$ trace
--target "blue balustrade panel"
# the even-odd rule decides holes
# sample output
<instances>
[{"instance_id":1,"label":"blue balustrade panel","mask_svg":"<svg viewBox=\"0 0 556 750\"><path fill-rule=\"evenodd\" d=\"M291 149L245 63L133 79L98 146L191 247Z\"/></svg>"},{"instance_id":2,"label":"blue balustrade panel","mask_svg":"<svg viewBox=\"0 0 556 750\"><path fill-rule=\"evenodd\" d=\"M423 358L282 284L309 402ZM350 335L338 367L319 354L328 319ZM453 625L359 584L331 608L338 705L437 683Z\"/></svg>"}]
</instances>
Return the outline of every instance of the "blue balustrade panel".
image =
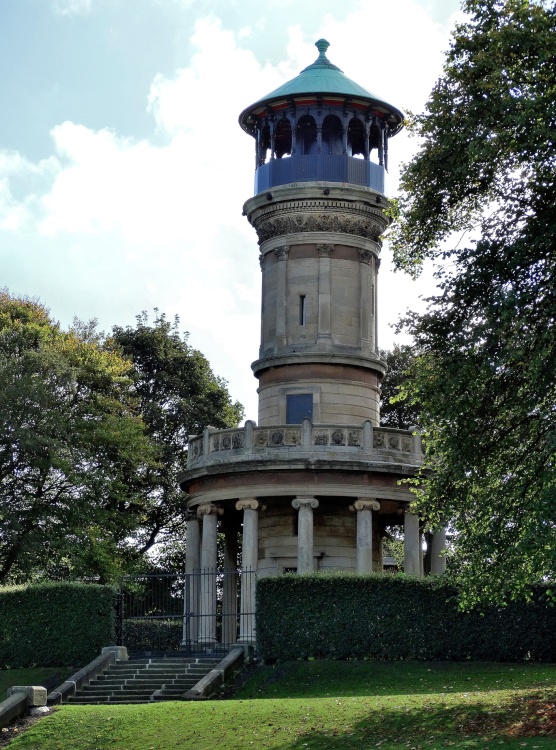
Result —
<instances>
[{"instance_id":1,"label":"blue balustrade panel","mask_svg":"<svg viewBox=\"0 0 556 750\"><path fill-rule=\"evenodd\" d=\"M255 175L255 195L276 186L299 182L323 181L349 183L371 188L381 193L385 193L385 172L384 168L372 162L343 155L321 155L297 156L271 160L257 169Z\"/></svg>"}]
</instances>

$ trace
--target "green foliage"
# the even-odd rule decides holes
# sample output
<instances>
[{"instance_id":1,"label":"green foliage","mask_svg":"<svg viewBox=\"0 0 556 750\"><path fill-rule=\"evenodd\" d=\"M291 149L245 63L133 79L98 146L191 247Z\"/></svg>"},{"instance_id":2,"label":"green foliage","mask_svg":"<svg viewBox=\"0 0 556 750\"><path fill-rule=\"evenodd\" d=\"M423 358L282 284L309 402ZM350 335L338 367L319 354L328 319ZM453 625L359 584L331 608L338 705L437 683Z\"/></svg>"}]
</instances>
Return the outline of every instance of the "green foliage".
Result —
<instances>
[{"instance_id":1,"label":"green foliage","mask_svg":"<svg viewBox=\"0 0 556 750\"><path fill-rule=\"evenodd\" d=\"M162 619L138 619L124 621L123 641L130 654L141 652L158 651L179 651L183 636L182 619L176 619L166 620Z\"/></svg>"},{"instance_id":2,"label":"green foliage","mask_svg":"<svg viewBox=\"0 0 556 750\"><path fill-rule=\"evenodd\" d=\"M206 358L187 344L188 334L180 334L178 317L171 323L156 310L156 317L151 325L146 312L138 316L136 327L113 327L113 341L134 364L134 387L139 400L138 406L146 428L147 434L156 451L157 464L148 468L141 489L146 504L146 514L142 525L136 536L136 542L141 553L148 551L156 543L166 557L171 558L185 536L184 517L186 497L178 487L177 475L186 468L188 436L201 432L205 426L212 425L218 428L237 426L243 415L243 408L239 402L232 402L225 381L214 375Z\"/></svg>"},{"instance_id":3,"label":"green foliage","mask_svg":"<svg viewBox=\"0 0 556 750\"><path fill-rule=\"evenodd\" d=\"M556 305L556 201L554 131L556 124L556 5L532 0L469 0L463 5L471 17L456 29L442 77L434 88L425 113L415 119L415 130L423 139L421 150L404 172L398 222L393 238L398 265L413 271L427 255L446 262L436 271L442 293L431 299L425 316L410 315L404 322L415 343L415 357L404 387L409 404L418 405L426 458L422 475L418 480L416 509L432 526L447 522L455 531L452 541L458 562L464 604L531 597L531 587L540 581L554 581L556 562L556 460L556 329L553 322ZM481 238L470 246L438 246L451 232L474 225Z\"/></svg>"},{"instance_id":4,"label":"green foliage","mask_svg":"<svg viewBox=\"0 0 556 750\"><path fill-rule=\"evenodd\" d=\"M378 575L368 576L319 574L307 576L284 576L259 580L257 588L257 643L260 656L265 659L289 660L303 658L398 660L456 660L520 661L525 660L556 661L556 608L549 606L544 588L536 589L533 603L515 602L505 607L490 607L463 613L458 607L456 586L442 578L416 579L399 575Z\"/></svg>"},{"instance_id":5,"label":"green foliage","mask_svg":"<svg viewBox=\"0 0 556 750\"><path fill-rule=\"evenodd\" d=\"M115 643L114 588L107 586L73 583L46 583L23 586L0 588L0 664L2 668L11 667L84 665L100 654L102 647Z\"/></svg>"},{"instance_id":6,"label":"green foliage","mask_svg":"<svg viewBox=\"0 0 556 750\"><path fill-rule=\"evenodd\" d=\"M380 422L381 426L403 429L408 429L419 424L420 412L417 404L400 397L402 387L407 377L414 355L412 346L395 344L392 350L379 350L380 359L387 364L387 372L381 383Z\"/></svg>"},{"instance_id":7,"label":"green foliage","mask_svg":"<svg viewBox=\"0 0 556 750\"><path fill-rule=\"evenodd\" d=\"M422 139L420 150L403 172L401 190L394 212L398 222L391 237L397 265L416 271L424 258L438 253L438 243L453 232L464 230L481 223L481 215L488 202L493 211L502 210L501 219L509 209L514 219L525 218L550 203L554 184L554 128L556 120L556 27L554 3L531 0L466 0L462 7L471 17L456 27L441 77L433 89L425 113L412 119L411 130Z\"/></svg>"},{"instance_id":8,"label":"green foliage","mask_svg":"<svg viewBox=\"0 0 556 750\"><path fill-rule=\"evenodd\" d=\"M128 537L142 512L142 501L137 492L137 480L152 461L152 452L132 394L131 365L106 342L102 343L92 337L90 328L78 327L64 333L39 303L0 291L0 581L23 582L37 577L95 575L105 580L116 577L128 553Z\"/></svg>"}]
</instances>

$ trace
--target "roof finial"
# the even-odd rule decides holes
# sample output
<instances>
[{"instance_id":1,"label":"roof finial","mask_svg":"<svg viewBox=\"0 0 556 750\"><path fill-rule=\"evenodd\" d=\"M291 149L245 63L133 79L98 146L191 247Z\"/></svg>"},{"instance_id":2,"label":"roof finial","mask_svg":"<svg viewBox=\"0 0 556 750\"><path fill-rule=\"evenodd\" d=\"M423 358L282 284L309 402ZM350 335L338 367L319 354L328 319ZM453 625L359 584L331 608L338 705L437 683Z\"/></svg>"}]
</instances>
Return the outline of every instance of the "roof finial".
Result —
<instances>
[{"instance_id":1,"label":"roof finial","mask_svg":"<svg viewBox=\"0 0 556 750\"><path fill-rule=\"evenodd\" d=\"M326 58L326 52L330 45L330 44L326 39L320 38L315 44L315 45L319 51L319 57L322 58Z\"/></svg>"}]
</instances>

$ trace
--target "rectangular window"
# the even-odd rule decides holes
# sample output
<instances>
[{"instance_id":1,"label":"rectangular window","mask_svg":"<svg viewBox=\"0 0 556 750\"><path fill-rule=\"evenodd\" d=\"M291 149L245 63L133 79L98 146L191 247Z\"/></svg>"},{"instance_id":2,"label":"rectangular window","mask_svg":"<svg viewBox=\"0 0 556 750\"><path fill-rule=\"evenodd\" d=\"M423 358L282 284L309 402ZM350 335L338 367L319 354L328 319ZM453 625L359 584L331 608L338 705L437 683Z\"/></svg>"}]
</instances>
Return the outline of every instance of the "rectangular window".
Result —
<instances>
[{"instance_id":1,"label":"rectangular window","mask_svg":"<svg viewBox=\"0 0 556 750\"><path fill-rule=\"evenodd\" d=\"M313 394L289 394L286 398L286 424L301 424L304 418L313 418Z\"/></svg>"},{"instance_id":2,"label":"rectangular window","mask_svg":"<svg viewBox=\"0 0 556 750\"><path fill-rule=\"evenodd\" d=\"M299 325L304 326L306 325L306 296L302 294L299 298Z\"/></svg>"}]
</instances>

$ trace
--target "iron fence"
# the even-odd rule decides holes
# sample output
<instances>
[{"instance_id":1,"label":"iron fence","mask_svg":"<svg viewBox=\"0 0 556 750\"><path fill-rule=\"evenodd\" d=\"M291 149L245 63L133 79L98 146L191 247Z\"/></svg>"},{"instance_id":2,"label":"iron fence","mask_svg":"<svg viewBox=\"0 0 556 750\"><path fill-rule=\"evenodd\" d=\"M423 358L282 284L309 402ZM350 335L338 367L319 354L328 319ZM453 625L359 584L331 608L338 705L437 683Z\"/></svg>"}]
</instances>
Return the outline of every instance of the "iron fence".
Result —
<instances>
[{"instance_id":1,"label":"iron fence","mask_svg":"<svg viewBox=\"0 0 556 750\"><path fill-rule=\"evenodd\" d=\"M127 647L130 653L145 653L178 651L192 653L201 650L227 649L236 642L255 643L255 595L256 571L246 570L215 571L209 569L190 574L157 574L126 576L121 579L118 601L117 620L117 631L118 643Z\"/></svg>"}]
</instances>

